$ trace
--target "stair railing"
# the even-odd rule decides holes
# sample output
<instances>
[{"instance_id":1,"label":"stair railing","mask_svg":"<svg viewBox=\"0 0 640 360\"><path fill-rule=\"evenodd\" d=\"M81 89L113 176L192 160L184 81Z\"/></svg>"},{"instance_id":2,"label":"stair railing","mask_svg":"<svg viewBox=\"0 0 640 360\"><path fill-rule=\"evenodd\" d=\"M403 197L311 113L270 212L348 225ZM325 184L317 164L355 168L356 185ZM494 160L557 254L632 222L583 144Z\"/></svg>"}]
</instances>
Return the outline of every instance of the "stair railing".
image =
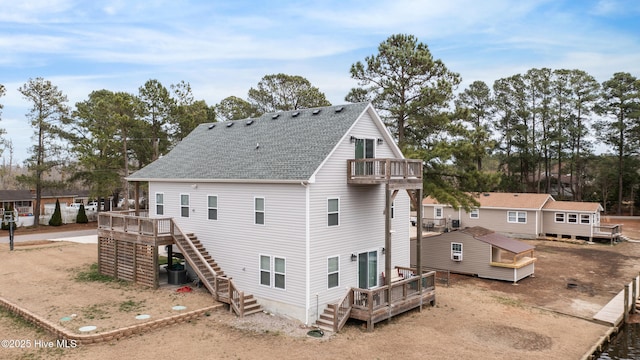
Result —
<instances>
[{"instance_id":1,"label":"stair railing","mask_svg":"<svg viewBox=\"0 0 640 360\"><path fill-rule=\"evenodd\" d=\"M184 233L172 218L171 221L172 233L174 240L185 257L199 277L212 294L214 295L217 302L219 299L218 282L228 282L229 292L229 301L230 307L238 316L243 317L244 315L244 294L242 291L238 291L231 279L221 276L219 276L202 255L200 251L195 246L188 236ZM214 285L210 284L205 275L201 272L199 267L195 265L194 261L187 254L186 249L181 242L183 241L189 246L211 274L214 276Z\"/></svg>"},{"instance_id":2,"label":"stair railing","mask_svg":"<svg viewBox=\"0 0 640 360\"><path fill-rule=\"evenodd\" d=\"M353 289L349 289L345 295L337 304L334 312L333 327L333 332L338 332L346 323L350 316L351 311L353 302Z\"/></svg>"},{"instance_id":3,"label":"stair railing","mask_svg":"<svg viewBox=\"0 0 640 360\"><path fill-rule=\"evenodd\" d=\"M172 219L171 224L172 229L171 233L175 241L185 258L189 263L211 293L214 294L216 301L218 300L217 281L214 281L214 285L210 284L205 275L189 256L187 256L186 248L181 242L181 236L184 241L193 251L209 272L217 279L218 275L217 274L188 237Z\"/></svg>"}]
</instances>

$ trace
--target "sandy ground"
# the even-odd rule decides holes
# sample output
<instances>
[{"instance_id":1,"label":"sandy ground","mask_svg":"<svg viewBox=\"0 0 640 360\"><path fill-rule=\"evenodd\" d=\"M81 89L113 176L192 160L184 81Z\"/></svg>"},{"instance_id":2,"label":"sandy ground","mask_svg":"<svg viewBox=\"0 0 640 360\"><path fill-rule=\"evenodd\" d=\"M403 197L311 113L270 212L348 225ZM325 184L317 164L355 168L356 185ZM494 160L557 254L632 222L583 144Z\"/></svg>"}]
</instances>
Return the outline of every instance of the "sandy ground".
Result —
<instances>
[{"instance_id":1,"label":"sandy ground","mask_svg":"<svg viewBox=\"0 0 640 360\"><path fill-rule=\"evenodd\" d=\"M108 343L70 348L35 348L35 340L55 341L51 336L0 310L0 340L30 340L31 348L0 348L0 359L102 359L125 358L148 359L171 358L208 359L314 359L318 358L437 359L580 359L608 328L588 320L638 272L637 262L640 257L640 243L586 245L555 242L536 242L539 261L535 278L525 279L518 285L451 274L448 287L444 283L437 288L437 303L435 307L426 306L420 311L413 311L376 325L374 332L366 332L363 323L350 321L341 332L318 339L306 336L307 328L297 322L266 314L258 314L239 319L222 308L191 322ZM81 326L94 325L99 332L140 323L135 317L143 313L155 319L177 313L172 306L181 305L190 310L210 305L214 302L204 290L195 288L189 293L177 293L178 286L166 286L157 290L147 289L124 283L80 282L75 279L78 272L88 271L97 260L96 244L33 242L18 246L10 253L7 244L0 244L0 295L76 333ZM579 282L578 288L566 289L567 280ZM71 321L60 321L68 316Z\"/></svg>"}]
</instances>

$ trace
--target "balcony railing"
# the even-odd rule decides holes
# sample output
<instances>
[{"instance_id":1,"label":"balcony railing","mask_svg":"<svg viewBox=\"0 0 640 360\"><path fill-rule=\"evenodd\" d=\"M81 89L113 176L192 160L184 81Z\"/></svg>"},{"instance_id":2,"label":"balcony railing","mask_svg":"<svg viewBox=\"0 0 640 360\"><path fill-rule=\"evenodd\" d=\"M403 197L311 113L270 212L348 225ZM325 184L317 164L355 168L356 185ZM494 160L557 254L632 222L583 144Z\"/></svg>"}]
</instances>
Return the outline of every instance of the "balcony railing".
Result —
<instances>
[{"instance_id":1,"label":"balcony railing","mask_svg":"<svg viewBox=\"0 0 640 360\"><path fill-rule=\"evenodd\" d=\"M351 159L347 160L347 182L353 184L373 184L390 183L413 184L422 184L422 160L412 159L390 159L369 158L365 159Z\"/></svg>"}]
</instances>

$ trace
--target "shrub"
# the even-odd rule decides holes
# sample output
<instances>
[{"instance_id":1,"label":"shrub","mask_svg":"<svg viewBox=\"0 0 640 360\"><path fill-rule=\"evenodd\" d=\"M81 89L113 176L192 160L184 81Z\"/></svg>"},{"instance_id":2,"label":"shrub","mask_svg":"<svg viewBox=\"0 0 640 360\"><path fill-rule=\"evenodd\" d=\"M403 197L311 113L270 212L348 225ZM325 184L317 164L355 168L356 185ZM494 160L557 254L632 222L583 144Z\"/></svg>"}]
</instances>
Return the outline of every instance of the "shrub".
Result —
<instances>
[{"instance_id":1,"label":"shrub","mask_svg":"<svg viewBox=\"0 0 640 360\"><path fill-rule=\"evenodd\" d=\"M54 212L49 222L50 227L51 226L60 226L63 224L62 219L60 204L58 199L57 198Z\"/></svg>"},{"instance_id":2,"label":"shrub","mask_svg":"<svg viewBox=\"0 0 640 360\"><path fill-rule=\"evenodd\" d=\"M79 208L76 220L76 223L83 224L88 223L88 218L85 211L84 204L81 204Z\"/></svg>"}]
</instances>

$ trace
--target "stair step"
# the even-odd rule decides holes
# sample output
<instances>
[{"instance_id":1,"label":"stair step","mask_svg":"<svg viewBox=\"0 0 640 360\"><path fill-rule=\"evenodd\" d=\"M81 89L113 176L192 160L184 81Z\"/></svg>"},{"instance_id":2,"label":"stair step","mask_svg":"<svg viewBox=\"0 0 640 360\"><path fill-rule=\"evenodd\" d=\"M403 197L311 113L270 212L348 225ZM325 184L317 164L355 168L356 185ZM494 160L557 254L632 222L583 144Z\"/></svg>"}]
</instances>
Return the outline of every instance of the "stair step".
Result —
<instances>
[{"instance_id":1,"label":"stair step","mask_svg":"<svg viewBox=\"0 0 640 360\"><path fill-rule=\"evenodd\" d=\"M333 314L328 314L324 313L320 315L320 319L327 321L328 323L332 323L333 321Z\"/></svg>"}]
</instances>

